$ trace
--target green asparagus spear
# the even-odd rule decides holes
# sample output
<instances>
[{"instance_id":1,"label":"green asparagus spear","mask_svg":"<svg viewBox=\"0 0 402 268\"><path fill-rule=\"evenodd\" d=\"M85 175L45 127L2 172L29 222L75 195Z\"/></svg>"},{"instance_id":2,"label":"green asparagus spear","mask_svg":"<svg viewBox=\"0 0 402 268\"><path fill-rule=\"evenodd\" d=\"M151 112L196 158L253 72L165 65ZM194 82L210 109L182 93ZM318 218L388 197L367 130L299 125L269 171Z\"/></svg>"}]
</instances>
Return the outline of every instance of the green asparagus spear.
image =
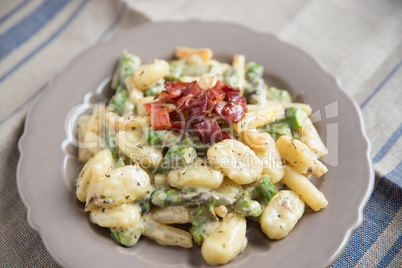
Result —
<instances>
[{"instance_id":1,"label":"green asparagus spear","mask_svg":"<svg viewBox=\"0 0 402 268\"><path fill-rule=\"evenodd\" d=\"M151 145L161 144L162 142L162 137L168 132L165 130L157 131L153 131L152 128L148 128L147 143Z\"/></svg>"},{"instance_id":2,"label":"green asparagus spear","mask_svg":"<svg viewBox=\"0 0 402 268\"><path fill-rule=\"evenodd\" d=\"M199 227L193 226L189 228L189 230L193 237L195 243L199 246L201 246L205 238L205 232L206 230L201 226Z\"/></svg>"},{"instance_id":3,"label":"green asparagus spear","mask_svg":"<svg viewBox=\"0 0 402 268\"><path fill-rule=\"evenodd\" d=\"M160 207L164 207L178 205L185 207L191 208L195 208L214 200L215 206L232 204L235 201L219 193L206 188L202 188L188 187L181 189L177 189L164 187L156 188L151 197L151 202L155 205Z\"/></svg>"},{"instance_id":4,"label":"green asparagus spear","mask_svg":"<svg viewBox=\"0 0 402 268\"><path fill-rule=\"evenodd\" d=\"M175 145L177 146L170 147L168 151L166 153L163 161L167 161L170 167L175 167L184 165L188 165L194 162L194 160L197 156L196 151L193 147L185 145Z\"/></svg>"},{"instance_id":5,"label":"green asparagus spear","mask_svg":"<svg viewBox=\"0 0 402 268\"><path fill-rule=\"evenodd\" d=\"M150 167L146 170L149 170L147 171L153 174L158 174L167 172L171 169L170 168L167 163L163 162L162 163L162 164L156 167Z\"/></svg>"},{"instance_id":6,"label":"green asparagus spear","mask_svg":"<svg viewBox=\"0 0 402 268\"><path fill-rule=\"evenodd\" d=\"M263 77L263 73L264 71L263 66L255 62L249 62L246 66L246 73L245 78L247 82L247 83L244 94L246 98L248 103L254 104L258 104L262 101L261 98L265 98L266 92L265 83Z\"/></svg>"},{"instance_id":7,"label":"green asparagus spear","mask_svg":"<svg viewBox=\"0 0 402 268\"><path fill-rule=\"evenodd\" d=\"M264 72L264 69L262 65L253 61L246 64L246 75L252 73L256 74L258 76L262 77Z\"/></svg>"},{"instance_id":8,"label":"green asparagus spear","mask_svg":"<svg viewBox=\"0 0 402 268\"><path fill-rule=\"evenodd\" d=\"M165 172L175 167L191 164L197 156L197 153L194 147L188 145L187 137L183 139L180 135L177 135L171 132L163 130L161 131L154 131L149 128L147 138L147 143L151 145L155 145L170 146L164 157L162 164L155 168L150 169L150 172L154 174L161 173ZM184 145L176 145L178 144L186 144Z\"/></svg>"},{"instance_id":9,"label":"green asparagus spear","mask_svg":"<svg viewBox=\"0 0 402 268\"><path fill-rule=\"evenodd\" d=\"M125 165L124 161L122 157L120 157L115 163L115 168L117 168L124 167Z\"/></svg>"},{"instance_id":10,"label":"green asparagus spear","mask_svg":"<svg viewBox=\"0 0 402 268\"><path fill-rule=\"evenodd\" d=\"M199 207L196 213L192 219L191 220L191 224L196 227L198 227L210 220L215 220L217 219L214 211L214 206L215 202L212 198L210 201L211 202L206 203Z\"/></svg>"},{"instance_id":11,"label":"green asparagus spear","mask_svg":"<svg viewBox=\"0 0 402 268\"><path fill-rule=\"evenodd\" d=\"M257 191L263 201L268 202L272 199L272 197L276 195L277 193L276 189L271 182L268 176L266 175L264 175L261 181L261 182L256 188Z\"/></svg>"},{"instance_id":12,"label":"green asparagus spear","mask_svg":"<svg viewBox=\"0 0 402 268\"><path fill-rule=\"evenodd\" d=\"M297 131L294 127L292 130L292 137L295 139L299 139L301 134L298 132Z\"/></svg>"},{"instance_id":13,"label":"green asparagus spear","mask_svg":"<svg viewBox=\"0 0 402 268\"><path fill-rule=\"evenodd\" d=\"M204 143L195 135L189 135L191 136L186 136L182 137L182 141L181 144L184 144L195 148L196 150L197 156L202 158L206 157L206 153L209 148L209 145Z\"/></svg>"},{"instance_id":14,"label":"green asparagus spear","mask_svg":"<svg viewBox=\"0 0 402 268\"><path fill-rule=\"evenodd\" d=\"M164 78L167 80L171 81L178 80L180 77L182 75L185 64L184 60L174 60L169 62L170 69L169 74Z\"/></svg>"},{"instance_id":15,"label":"green asparagus spear","mask_svg":"<svg viewBox=\"0 0 402 268\"><path fill-rule=\"evenodd\" d=\"M214 210L214 206L215 202L213 199L212 201L203 205L199 207L196 213L193 217L191 221L192 226L189 230L192 235L194 240L199 247L203 242L209 225L213 222L217 222L218 220L216 216Z\"/></svg>"},{"instance_id":16,"label":"green asparagus spear","mask_svg":"<svg viewBox=\"0 0 402 268\"><path fill-rule=\"evenodd\" d=\"M112 78L111 85L112 90L117 90L119 86L123 91L125 88L125 84L124 82L125 78L133 74L134 70L139 66L141 65L141 59L137 56L128 53L124 51L123 52L118 62Z\"/></svg>"},{"instance_id":17,"label":"green asparagus spear","mask_svg":"<svg viewBox=\"0 0 402 268\"><path fill-rule=\"evenodd\" d=\"M117 114L122 115L131 115L134 110L134 106L128 99L128 94L126 90L126 86L124 82L127 77L133 74L134 70L142 63L139 57L133 55L123 51L123 52L119 60L111 81L111 88L116 91L115 95L111 99L109 103L111 107L115 110Z\"/></svg>"},{"instance_id":18,"label":"green asparagus spear","mask_svg":"<svg viewBox=\"0 0 402 268\"><path fill-rule=\"evenodd\" d=\"M197 136L185 136L175 132L164 130L154 131L149 127L147 137L147 143L151 145L161 145L164 147L171 147L175 146L179 144L183 144L189 146L199 149L206 149L210 148L204 144Z\"/></svg>"},{"instance_id":19,"label":"green asparagus spear","mask_svg":"<svg viewBox=\"0 0 402 268\"><path fill-rule=\"evenodd\" d=\"M202 74L209 73L211 70L212 66L209 64L186 64L183 69L182 76L201 76Z\"/></svg>"},{"instance_id":20,"label":"green asparagus spear","mask_svg":"<svg viewBox=\"0 0 402 268\"><path fill-rule=\"evenodd\" d=\"M184 139L178 134L171 131L162 130L158 131L153 131L150 127L148 130L147 141L147 143L151 145L162 145L168 147L175 146L173 145L185 143L183 144L188 144L186 141L187 137Z\"/></svg>"},{"instance_id":21,"label":"green asparagus spear","mask_svg":"<svg viewBox=\"0 0 402 268\"><path fill-rule=\"evenodd\" d=\"M109 103L111 107L113 107L116 112L120 115L124 114L125 110L125 104L128 99L128 95L127 91L123 90L118 90L114 96L110 99Z\"/></svg>"},{"instance_id":22,"label":"green asparagus spear","mask_svg":"<svg viewBox=\"0 0 402 268\"><path fill-rule=\"evenodd\" d=\"M192 226L189 230L191 234L193 237L195 243L199 246L201 246L205 238L208 227L211 223L211 222L215 222L219 220L218 219L215 214L214 209L214 202L213 202L209 204L206 204L198 208L197 212L191 221Z\"/></svg>"},{"instance_id":23,"label":"green asparagus spear","mask_svg":"<svg viewBox=\"0 0 402 268\"><path fill-rule=\"evenodd\" d=\"M260 203L257 201L250 199L239 199L241 200L237 201L234 208L235 212L245 217L258 217L262 215L263 209Z\"/></svg>"},{"instance_id":24,"label":"green asparagus spear","mask_svg":"<svg viewBox=\"0 0 402 268\"><path fill-rule=\"evenodd\" d=\"M303 109L299 107L292 107L286 109L285 112L286 119L290 126L290 127L295 128L301 128L306 121L308 117L308 116L304 109Z\"/></svg>"},{"instance_id":25,"label":"green asparagus spear","mask_svg":"<svg viewBox=\"0 0 402 268\"><path fill-rule=\"evenodd\" d=\"M143 229L142 224L138 224L137 226L123 230L115 232L112 229L111 234L111 236L119 243L127 247L130 247L136 244L141 236L143 232Z\"/></svg>"},{"instance_id":26,"label":"green asparagus spear","mask_svg":"<svg viewBox=\"0 0 402 268\"><path fill-rule=\"evenodd\" d=\"M128 98L128 94L126 90L120 90L118 89L115 94L111 99L109 102L110 106L114 109L117 114L122 115L129 115L133 114L134 110L134 104L130 102ZM120 87L121 86L117 87L120 88Z\"/></svg>"},{"instance_id":27,"label":"green asparagus spear","mask_svg":"<svg viewBox=\"0 0 402 268\"><path fill-rule=\"evenodd\" d=\"M271 134L272 137L276 140L283 135L295 138L299 138L299 133L296 129L303 127L303 126L308 118L308 116L304 109L300 107L292 107L285 110L285 118L281 119L274 123L268 124L264 127L267 132Z\"/></svg>"},{"instance_id":28,"label":"green asparagus spear","mask_svg":"<svg viewBox=\"0 0 402 268\"><path fill-rule=\"evenodd\" d=\"M249 81L249 85L247 88L248 93L250 94L250 92L255 93L253 94L259 95L259 91L264 90L266 90L262 87L264 86L264 81L262 77L263 76L258 76L257 74L253 73L247 73L246 75L246 79L248 83Z\"/></svg>"},{"instance_id":29,"label":"green asparagus spear","mask_svg":"<svg viewBox=\"0 0 402 268\"><path fill-rule=\"evenodd\" d=\"M286 90L279 89L274 87L270 87L268 90L268 100L273 100L285 103L289 103L292 101L290 93Z\"/></svg>"},{"instance_id":30,"label":"green asparagus spear","mask_svg":"<svg viewBox=\"0 0 402 268\"><path fill-rule=\"evenodd\" d=\"M223 82L227 84L229 84L233 87L238 87L239 85L239 76L237 72L232 68L225 72L225 73L223 77Z\"/></svg>"},{"instance_id":31,"label":"green asparagus spear","mask_svg":"<svg viewBox=\"0 0 402 268\"><path fill-rule=\"evenodd\" d=\"M137 201L138 207L140 208L141 214L142 215L148 214L151 209L152 203L151 201L152 191L147 191L147 192L141 199Z\"/></svg>"},{"instance_id":32,"label":"green asparagus spear","mask_svg":"<svg viewBox=\"0 0 402 268\"><path fill-rule=\"evenodd\" d=\"M148 88L144 91L145 96L156 96L161 92L164 90L164 84L165 80L163 79L161 79L159 80L153 84Z\"/></svg>"},{"instance_id":33,"label":"green asparagus spear","mask_svg":"<svg viewBox=\"0 0 402 268\"><path fill-rule=\"evenodd\" d=\"M199 226L195 226L193 225L189 230L192 235L195 242L198 246L201 246L208 233L212 230L219 226L220 222L216 219L211 219L209 220L208 220Z\"/></svg>"},{"instance_id":34,"label":"green asparagus spear","mask_svg":"<svg viewBox=\"0 0 402 268\"><path fill-rule=\"evenodd\" d=\"M268 124L265 127L265 131L266 131L271 135L274 140L276 140L281 136L287 136L292 137L292 131L287 121L279 121L279 122Z\"/></svg>"},{"instance_id":35,"label":"green asparagus spear","mask_svg":"<svg viewBox=\"0 0 402 268\"><path fill-rule=\"evenodd\" d=\"M108 133L105 138L105 143L104 147L110 150L114 158L117 158L118 154L118 152L116 144L115 135Z\"/></svg>"}]
</instances>

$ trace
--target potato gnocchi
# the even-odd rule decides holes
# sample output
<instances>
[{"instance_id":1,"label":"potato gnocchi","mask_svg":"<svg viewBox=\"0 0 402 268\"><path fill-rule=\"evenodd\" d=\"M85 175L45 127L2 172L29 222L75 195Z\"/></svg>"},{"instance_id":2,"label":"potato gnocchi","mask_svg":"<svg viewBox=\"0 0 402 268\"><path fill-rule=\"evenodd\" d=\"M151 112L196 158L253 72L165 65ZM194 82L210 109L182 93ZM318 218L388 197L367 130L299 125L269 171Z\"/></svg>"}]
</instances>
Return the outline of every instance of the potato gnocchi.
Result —
<instances>
[{"instance_id":1,"label":"potato gnocchi","mask_svg":"<svg viewBox=\"0 0 402 268\"><path fill-rule=\"evenodd\" d=\"M80 146L77 159L85 164L76 181L76 195L78 200L84 203L92 223L110 229L111 235L116 242L127 247L134 246L143 237L147 237L162 245L190 248L199 246L205 262L211 265L221 265L229 262L244 251L248 243L247 226L249 220L259 222L261 229L268 239L282 239L290 233L304 213L306 205L316 212L324 209L329 204L324 195L308 178L312 175L320 177L328 171L319 158L328 152L309 117L312 111L308 104L294 103L288 91L268 86L263 78L264 70L263 66L253 61L247 61L246 56L241 54L234 55L231 64L216 61L210 48L195 48L177 47L174 53L176 58L172 60L155 59L152 63L143 63L139 57L123 51L113 74L110 86L114 94L107 105L99 105L91 114L80 117L77 123Z\"/></svg>"}]
</instances>

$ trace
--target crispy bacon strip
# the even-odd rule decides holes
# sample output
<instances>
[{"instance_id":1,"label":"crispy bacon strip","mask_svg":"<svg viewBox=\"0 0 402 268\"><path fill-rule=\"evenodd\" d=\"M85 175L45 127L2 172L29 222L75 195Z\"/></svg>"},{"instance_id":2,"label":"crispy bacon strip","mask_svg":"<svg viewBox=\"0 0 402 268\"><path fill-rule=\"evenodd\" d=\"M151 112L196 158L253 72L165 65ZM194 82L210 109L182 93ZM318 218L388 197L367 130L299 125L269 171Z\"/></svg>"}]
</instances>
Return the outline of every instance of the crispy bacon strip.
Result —
<instances>
[{"instance_id":1,"label":"crispy bacon strip","mask_svg":"<svg viewBox=\"0 0 402 268\"><path fill-rule=\"evenodd\" d=\"M185 120L184 116L185 112L189 106L191 101L192 101L192 96L190 95L186 96L183 96L178 99L175 101L176 105L176 109L174 111L170 112L170 116L171 120Z\"/></svg>"},{"instance_id":2,"label":"crispy bacon strip","mask_svg":"<svg viewBox=\"0 0 402 268\"><path fill-rule=\"evenodd\" d=\"M151 105L150 111L151 119L151 124L153 131L170 129L171 127L170 119L169 114L166 110L165 108L155 105Z\"/></svg>"},{"instance_id":3,"label":"crispy bacon strip","mask_svg":"<svg viewBox=\"0 0 402 268\"><path fill-rule=\"evenodd\" d=\"M223 101L219 101L219 102L215 104L214 109L215 113L219 115L220 116L224 115L222 113L222 112L226 104L227 103Z\"/></svg>"},{"instance_id":4,"label":"crispy bacon strip","mask_svg":"<svg viewBox=\"0 0 402 268\"><path fill-rule=\"evenodd\" d=\"M163 91L154 98L154 99L158 99L160 103L164 103L169 102L181 96L182 95L182 91L186 89L189 85L189 83L183 83L175 81L174 82L168 81L164 83L165 91Z\"/></svg>"},{"instance_id":5,"label":"crispy bacon strip","mask_svg":"<svg viewBox=\"0 0 402 268\"><path fill-rule=\"evenodd\" d=\"M196 81L189 83L187 87L186 88L182 90L183 95L188 96L190 95L196 97L201 96L204 91L196 82Z\"/></svg>"},{"instance_id":6,"label":"crispy bacon strip","mask_svg":"<svg viewBox=\"0 0 402 268\"><path fill-rule=\"evenodd\" d=\"M172 123L171 122L172 128L173 130L185 135L188 136L190 135L190 129L189 125L185 122L181 121L177 121Z\"/></svg>"},{"instance_id":7,"label":"crispy bacon strip","mask_svg":"<svg viewBox=\"0 0 402 268\"><path fill-rule=\"evenodd\" d=\"M226 92L226 98L228 102L222 111L223 115L226 115L233 123L237 123L243 119L247 111L247 102L244 96L240 95L241 94L237 91L233 91L232 89Z\"/></svg>"},{"instance_id":8,"label":"crispy bacon strip","mask_svg":"<svg viewBox=\"0 0 402 268\"><path fill-rule=\"evenodd\" d=\"M164 83L165 90L155 97L156 102L144 104L144 108L151 114L151 125L154 130L159 130L170 129L184 134L189 135L195 131L200 138L205 143L216 142L226 138L235 139L231 134L221 130L219 125L237 123L243 119L247 111L247 105L245 97L241 95L239 89L218 81L215 86L207 90L203 90L195 81L190 83L174 82L169 81ZM210 119L212 117L216 118Z\"/></svg>"},{"instance_id":9,"label":"crispy bacon strip","mask_svg":"<svg viewBox=\"0 0 402 268\"><path fill-rule=\"evenodd\" d=\"M196 116L205 116L205 112L207 107L207 98L205 95L198 98L194 99L193 99L188 108L188 116L190 119Z\"/></svg>"},{"instance_id":10,"label":"crispy bacon strip","mask_svg":"<svg viewBox=\"0 0 402 268\"><path fill-rule=\"evenodd\" d=\"M215 119L211 119L204 121L195 125L196 132L197 134L204 143L215 143L220 141L223 140L223 136L220 128Z\"/></svg>"},{"instance_id":11,"label":"crispy bacon strip","mask_svg":"<svg viewBox=\"0 0 402 268\"><path fill-rule=\"evenodd\" d=\"M227 85L222 81L220 80L219 79L213 88L218 90L221 91L222 91L223 87Z\"/></svg>"}]
</instances>

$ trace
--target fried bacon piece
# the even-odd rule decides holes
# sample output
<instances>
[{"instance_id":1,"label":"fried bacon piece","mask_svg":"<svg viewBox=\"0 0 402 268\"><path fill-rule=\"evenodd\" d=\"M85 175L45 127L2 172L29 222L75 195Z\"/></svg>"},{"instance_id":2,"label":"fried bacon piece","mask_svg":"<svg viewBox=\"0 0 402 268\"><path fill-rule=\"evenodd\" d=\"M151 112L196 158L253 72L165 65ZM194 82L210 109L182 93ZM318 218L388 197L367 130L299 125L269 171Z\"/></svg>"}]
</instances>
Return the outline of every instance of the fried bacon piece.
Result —
<instances>
[{"instance_id":1,"label":"fried bacon piece","mask_svg":"<svg viewBox=\"0 0 402 268\"><path fill-rule=\"evenodd\" d=\"M228 97L228 102L225 106L222 111L222 114L228 117L233 123L237 123L242 120L245 115L247 110L247 106L245 98L242 96L237 95L233 96L231 93L232 96ZM231 92L227 92L227 96L228 94L233 92Z\"/></svg>"},{"instance_id":2,"label":"fried bacon piece","mask_svg":"<svg viewBox=\"0 0 402 268\"><path fill-rule=\"evenodd\" d=\"M151 125L153 129L154 130L164 130L169 129L171 128L170 117L168 112L166 108L163 106L156 103L146 103L145 105L144 103L144 108L148 111L151 117Z\"/></svg>"},{"instance_id":3,"label":"fried bacon piece","mask_svg":"<svg viewBox=\"0 0 402 268\"><path fill-rule=\"evenodd\" d=\"M205 116L205 114L207 106L207 98L204 94L203 96L195 99L191 102L188 108L188 116L190 120L193 121L195 120L191 120L194 117L201 117Z\"/></svg>"},{"instance_id":4,"label":"fried bacon piece","mask_svg":"<svg viewBox=\"0 0 402 268\"><path fill-rule=\"evenodd\" d=\"M184 135L189 136L191 131L189 125L185 122L181 121L177 121L172 123L171 122L172 128L172 130L179 132Z\"/></svg>"},{"instance_id":5,"label":"fried bacon piece","mask_svg":"<svg viewBox=\"0 0 402 268\"><path fill-rule=\"evenodd\" d=\"M220 128L215 119L209 119L195 125L196 132L197 134L204 143L215 143L220 141L223 140L223 136Z\"/></svg>"},{"instance_id":6,"label":"fried bacon piece","mask_svg":"<svg viewBox=\"0 0 402 268\"><path fill-rule=\"evenodd\" d=\"M181 97L175 101L176 105L176 110L172 111L170 114L171 121L172 120L178 120L180 121L185 120L184 116L185 112L188 108L192 100L192 96L190 95L186 95L188 96L183 96Z\"/></svg>"},{"instance_id":7,"label":"fried bacon piece","mask_svg":"<svg viewBox=\"0 0 402 268\"><path fill-rule=\"evenodd\" d=\"M189 83L188 87L187 87L182 90L182 94L186 96L192 96L197 97L203 94L204 90L194 81L194 82Z\"/></svg>"},{"instance_id":8,"label":"fried bacon piece","mask_svg":"<svg viewBox=\"0 0 402 268\"><path fill-rule=\"evenodd\" d=\"M164 85L165 91L163 91L154 98L158 99L160 103L165 103L173 100L181 96L182 94L182 90L187 88L189 83L183 83L175 81L171 82L172 81L168 81L164 83Z\"/></svg>"},{"instance_id":9,"label":"fried bacon piece","mask_svg":"<svg viewBox=\"0 0 402 268\"><path fill-rule=\"evenodd\" d=\"M151 116L151 125L154 130L161 130L170 129L188 135L195 132L204 143L212 143L217 142L223 139L236 139L230 133L221 130L219 125L237 123L243 119L247 111L247 105L245 97L241 95L239 89L234 88L220 81L217 82L215 86L207 90L203 90L196 82L186 83L176 81L172 82L169 81L164 84L165 90L155 97L156 102L144 104L144 108L148 111Z\"/></svg>"}]
</instances>

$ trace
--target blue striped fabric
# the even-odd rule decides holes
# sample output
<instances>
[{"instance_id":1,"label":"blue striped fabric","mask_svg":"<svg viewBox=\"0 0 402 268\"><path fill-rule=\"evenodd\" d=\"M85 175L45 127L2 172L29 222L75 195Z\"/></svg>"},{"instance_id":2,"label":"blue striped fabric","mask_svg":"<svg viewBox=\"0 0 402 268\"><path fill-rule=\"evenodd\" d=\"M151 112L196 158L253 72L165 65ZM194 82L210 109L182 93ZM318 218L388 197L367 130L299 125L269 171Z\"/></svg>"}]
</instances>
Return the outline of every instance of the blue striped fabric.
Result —
<instances>
[{"instance_id":1,"label":"blue striped fabric","mask_svg":"<svg viewBox=\"0 0 402 268\"><path fill-rule=\"evenodd\" d=\"M378 265L378 267L387 267L400 251L402 247L402 234L392 246L383 258Z\"/></svg>"},{"instance_id":2,"label":"blue striped fabric","mask_svg":"<svg viewBox=\"0 0 402 268\"><path fill-rule=\"evenodd\" d=\"M402 160L392 171L380 178L380 182L376 186L368 203L364 210L362 227L357 230L352 236L346 248L339 258L335 261L331 267L354 267L364 255L369 248L375 243L377 239L389 225L395 215L402 207ZM399 237L397 240L383 257L377 267L387 267L393 260L400 251L402 246L402 219L399 219ZM379 151L373 158L373 163L375 164L381 161L389 151L395 144L402 134L402 122L397 129L392 134ZM393 76L402 65L402 59L382 81L361 105L362 110L368 103L374 99L376 94L380 91Z\"/></svg>"},{"instance_id":3,"label":"blue striped fabric","mask_svg":"<svg viewBox=\"0 0 402 268\"><path fill-rule=\"evenodd\" d=\"M88 2L88 0L85 0L81 2L81 3L71 15L59 29L55 32L44 42L34 49L33 49L29 55L24 58L14 66L7 71L4 75L0 77L0 83L4 81L5 79L19 68L25 63L38 53L38 52L44 48L49 44L67 27L74 19Z\"/></svg>"},{"instance_id":4,"label":"blue striped fabric","mask_svg":"<svg viewBox=\"0 0 402 268\"><path fill-rule=\"evenodd\" d=\"M402 161L400 161L398 165L390 172L384 176L386 178L391 180L397 184L398 184L398 186L402 188L402 175L401 177L402 171Z\"/></svg>"},{"instance_id":5,"label":"blue striped fabric","mask_svg":"<svg viewBox=\"0 0 402 268\"><path fill-rule=\"evenodd\" d=\"M127 5L122 5L122 7L119 11L119 12L117 16L113 22L102 34L97 40L97 42L100 42L106 38L116 27L122 19L127 9Z\"/></svg>"},{"instance_id":6,"label":"blue striped fabric","mask_svg":"<svg viewBox=\"0 0 402 268\"><path fill-rule=\"evenodd\" d=\"M12 74L13 72L17 70L26 62L47 45L59 35L73 20L79 13L82 9L88 2L88 0L83 0L81 3L74 11L71 15L60 28L43 43L24 58L14 67L9 70L6 74L0 77L0 83L8 76ZM23 103L8 115L4 119L0 120L0 126L12 117L12 115L18 112L32 102L46 87L48 83L47 83L33 94ZM128 6L123 4L117 16L113 22L102 34L98 39L97 42L102 41L116 26L121 20Z\"/></svg>"},{"instance_id":7,"label":"blue striped fabric","mask_svg":"<svg viewBox=\"0 0 402 268\"><path fill-rule=\"evenodd\" d=\"M340 257L334 263L331 267L354 267L361 258L388 226L395 215L402 208L402 189L392 182L383 178L382 179L374 190L372 195L367 205L364 210L363 221L362 227L357 230L352 236L346 248Z\"/></svg>"},{"instance_id":8,"label":"blue striped fabric","mask_svg":"<svg viewBox=\"0 0 402 268\"><path fill-rule=\"evenodd\" d=\"M402 162L399 158L398 164L388 170L386 175L377 173L378 182L364 211L363 218L363 224L352 236L344 251L330 267L361 267L361 263L365 263L365 256L377 243L388 229L392 227L397 230L396 239L389 243L376 264L377 267L387 267L396 264L402 265L402 261L397 260L401 257L402 239ZM17 21L0 35L0 63L4 61L7 57L36 35L74 0L43 0L36 8L32 10L24 17ZM0 95L2 91L2 86L11 75L17 73L39 53L44 50L64 32L91 1L87 0L78 0L76 7L72 10L60 26L39 43L32 47L24 56L1 72L0 77ZM402 133L402 118L397 114L395 120L399 120L399 126L395 129L387 130L387 139L381 144L376 146L379 148L372 159L374 164L378 164L389 155L391 150L397 146ZM371 112L365 109L371 102L375 102L379 94L396 76L402 65L402 59L390 68L391 69L360 105L363 114ZM0 128L12 119L14 115L25 109L46 87L47 83L39 86L16 107L0 118ZM115 17L94 42L99 42L111 34L121 22L127 11L126 5L122 5ZM27 6L30 0L24 0L0 18L0 24L7 22ZM391 226L393 222L400 226Z\"/></svg>"},{"instance_id":9,"label":"blue striped fabric","mask_svg":"<svg viewBox=\"0 0 402 268\"><path fill-rule=\"evenodd\" d=\"M389 138L377 154L374 156L373 161L374 164L378 163L388 152L395 144L401 136L402 132L402 122L393 134L392 132L392 134L390 138Z\"/></svg>"},{"instance_id":10,"label":"blue striped fabric","mask_svg":"<svg viewBox=\"0 0 402 268\"><path fill-rule=\"evenodd\" d=\"M0 60L1 60L14 50L18 48L22 44L35 34L59 12L70 0L46 0L36 9L28 16L26 17L0 36Z\"/></svg>"},{"instance_id":11,"label":"blue striped fabric","mask_svg":"<svg viewBox=\"0 0 402 268\"><path fill-rule=\"evenodd\" d=\"M388 81L397 71L401 66L402 64L402 60L401 60L384 79L376 88L369 96L361 105L360 107L363 109L372 98L379 92Z\"/></svg>"},{"instance_id":12,"label":"blue striped fabric","mask_svg":"<svg viewBox=\"0 0 402 268\"><path fill-rule=\"evenodd\" d=\"M16 13L30 1L31 0L25 0L22 2L13 9L6 14L2 17L0 19L0 24L7 20L8 18L12 16Z\"/></svg>"},{"instance_id":13,"label":"blue striped fabric","mask_svg":"<svg viewBox=\"0 0 402 268\"><path fill-rule=\"evenodd\" d=\"M62 27L57 30L55 34L40 46L32 51L28 56L21 60L21 62L7 72L7 74L0 78L0 82L13 72L17 70L23 63L27 61L36 54L39 50L43 48L53 40L57 35L61 33L68 24L72 22L73 18L77 15L84 5L89 1L85 0L79 6L67 20L62 26ZM43 86L33 94L24 102L18 107L8 115L0 121L0 127L5 122L11 118L14 114L18 112L23 108L30 104L47 86L49 84L47 83ZM110 34L121 20L123 16L127 9L127 5L122 5L122 6L117 16L113 22L102 34L97 40L98 43L103 40Z\"/></svg>"}]
</instances>

